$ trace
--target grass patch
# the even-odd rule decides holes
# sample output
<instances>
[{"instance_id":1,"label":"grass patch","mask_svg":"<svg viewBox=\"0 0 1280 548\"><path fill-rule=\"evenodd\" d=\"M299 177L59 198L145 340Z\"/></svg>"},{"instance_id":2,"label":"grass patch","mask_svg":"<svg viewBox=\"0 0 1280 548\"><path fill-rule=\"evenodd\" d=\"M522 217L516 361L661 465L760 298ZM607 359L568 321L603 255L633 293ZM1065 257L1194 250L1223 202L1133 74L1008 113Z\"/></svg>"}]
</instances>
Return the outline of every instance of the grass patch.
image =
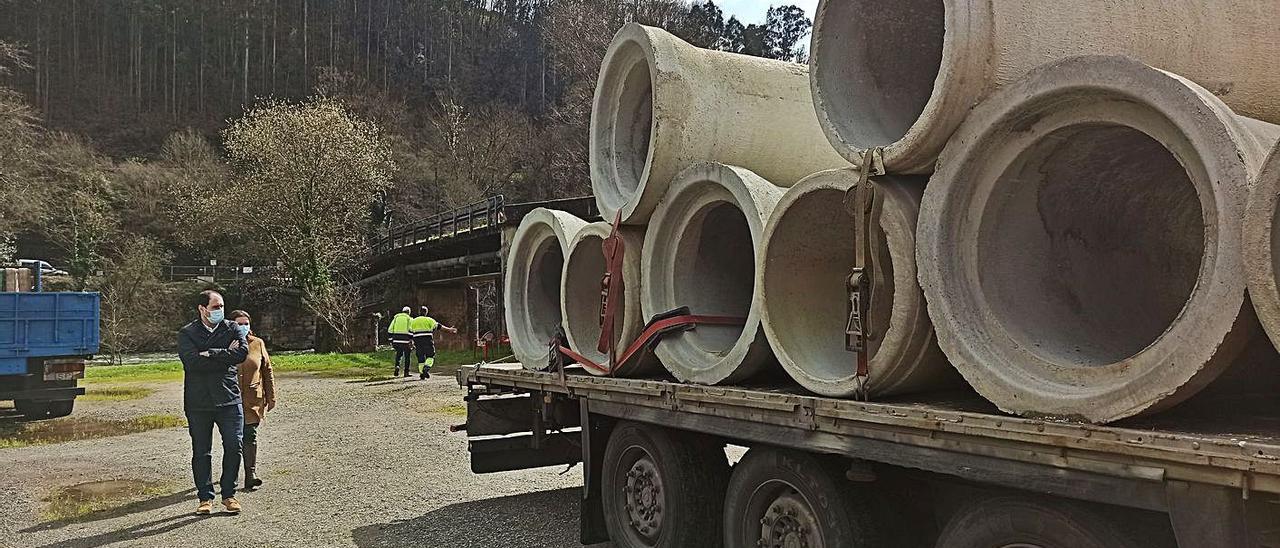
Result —
<instances>
[{"instance_id":1,"label":"grass patch","mask_svg":"<svg viewBox=\"0 0 1280 548\"><path fill-rule=\"evenodd\" d=\"M466 417L467 409L465 405L459 404L447 404L436 409L437 414L438 413L454 416Z\"/></svg>"},{"instance_id":2,"label":"grass patch","mask_svg":"<svg viewBox=\"0 0 1280 548\"><path fill-rule=\"evenodd\" d=\"M0 423L0 449L60 443L79 440L118 436L165 428L185 427L187 424L184 418L172 415L145 415L134 419L124 420L109 420L80 417L73 417L33 422L8 422Z\"/></svg>"},{"instance_id":3,"label":"grass patch","mask_svg":"<svg viewBox=\"0 0 1280 548\"><path fill-rule=\"evenodd\" d=\"M157 482L118 479L83 483L62 488L43 499L46 505L40 516L47 521L74 521L94 513L118 507L122 505L163 494L165 491L163 485Z\"/></svg>"},{"instance_id":4,"label":"grass patch","mask_svg":"<svg viewBox=\"0 0 1280 548\"><path fill-rule=\"evenodd\" d=\"M358 379L386 376L393 369L394 353L391 349L369 353L337 354L321 354L309 353L272 355L273 370L278 374L289 373L304 373L329 378ZM181 362L175 361L131 365L95 366L86 369L85 382L87 386L98 383L179 381L183 376ZM460 365L475 363L477 359L470 350L442 351L437 353L435 365L430 371L434 374L453 375Z\"/></svg>"},{"instance_id":5,"label":"grass patch","mask_svg":"<svg viewBox=\"0 0 1280 548\"><path fill-rule=\"evenodd\" d=\"M144 387L132 386L93 386L86 389L86 394L79 398L86 401L109 401L114 402L141 399L146 397L154 393L154 389Z\"/></svg>"}]
</instances>

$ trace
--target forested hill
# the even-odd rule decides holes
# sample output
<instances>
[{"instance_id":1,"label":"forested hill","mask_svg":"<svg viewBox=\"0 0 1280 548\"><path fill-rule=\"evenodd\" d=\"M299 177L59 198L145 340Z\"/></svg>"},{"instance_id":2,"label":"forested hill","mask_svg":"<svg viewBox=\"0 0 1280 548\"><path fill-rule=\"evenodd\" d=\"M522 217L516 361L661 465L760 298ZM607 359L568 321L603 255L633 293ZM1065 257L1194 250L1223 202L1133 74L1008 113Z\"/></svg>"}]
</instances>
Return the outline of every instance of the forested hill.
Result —
<instances>
[{"instance_id":1,"label":"forested hill","mask_svg":"<svg viewBox=\"0 0 1280 548\"><path fill-rule=\"evenodd\" d=\"M800 61L810 24L798 7L771 8L764 25L743 25L710 2L692 5L663 0L0 0L0 40L24 48L27 66L0 81L26 95L48 127L76 135L109 159L159 159L163 141L176 131L192 127L216 143L220 129L262 98L300 99L317 93L341 99L355 112L375 121L392 140L396 167L388 213L402 221L498 192L523 200L587 193L586 138L591 94L600 59L614 31L628 20L664 27L699 46Z\"/></svg>"}]
</instances>

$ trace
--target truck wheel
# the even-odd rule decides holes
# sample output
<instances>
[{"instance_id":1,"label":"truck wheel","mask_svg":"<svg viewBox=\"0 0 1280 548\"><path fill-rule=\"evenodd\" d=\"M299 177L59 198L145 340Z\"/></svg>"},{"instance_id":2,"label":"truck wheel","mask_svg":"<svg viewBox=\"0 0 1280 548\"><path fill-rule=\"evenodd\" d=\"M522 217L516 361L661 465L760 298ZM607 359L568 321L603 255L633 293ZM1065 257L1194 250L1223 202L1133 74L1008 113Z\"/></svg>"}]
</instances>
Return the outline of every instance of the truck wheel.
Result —
<instances>
[{"instance_id":1,"label":"truck wheel","mask_svg":"<svg viewBox=\"0 0 1280 548\"><path fill-rule=\"evenodd\" d=\"M41 420L47 418L49 413L49 401L27 400L17 400L14 402L16 411L24 416L24 420Z\"/></svg>"},{"instance_id":2,"label":"truck wheel","mask_svg":"<svg viewBox=\"0 0 1280 548\"><path fill-rule=\"evenodd\" d=\"M56 400L49 402L48 408L48 417L53 418L69 416L72 412L74 407L74 400Z\"/></svg>"},{"instance_id":3,"label":"truck wheel","mask_svg":"<svg viewBox=\"0 0 1280 548\"><path fill-rule=\"evenodd\" d=\"M857 485L844 481L836 464L805 453L765 448L752 448L735 467L727 490L724 517L725 545L735 547L810 548L883 547L877 517L883 508L858 492Z\"/></svg>"},{"instance_id":4,"label":"truck wheel","mask_svg":"<svg viewBox=\"0 0 1280 548\"><path fill-rule=\"evenodd\" d=\"M939 537L936 548L1140 548L1148 545L1136 542L1123 530L1107 517L1078 504L1067 501L1054 501L1022 496L1000 496L971 503L962 508L951 518Z\"/></svg>"},{"instance_id":5,"label":"truck wheel","mask_svg":"<svg viewBox=\"0 0 1280 548\"><path fill-rule=\"evenodd\" d=\"M619 548L673 548L722 545L719 522L728 475L728 465L722 446L701 437L657 427L624 422L613 430L604 456L602 479L602 499L605 522L612 541Z\"/></svg>"}]
</instances>

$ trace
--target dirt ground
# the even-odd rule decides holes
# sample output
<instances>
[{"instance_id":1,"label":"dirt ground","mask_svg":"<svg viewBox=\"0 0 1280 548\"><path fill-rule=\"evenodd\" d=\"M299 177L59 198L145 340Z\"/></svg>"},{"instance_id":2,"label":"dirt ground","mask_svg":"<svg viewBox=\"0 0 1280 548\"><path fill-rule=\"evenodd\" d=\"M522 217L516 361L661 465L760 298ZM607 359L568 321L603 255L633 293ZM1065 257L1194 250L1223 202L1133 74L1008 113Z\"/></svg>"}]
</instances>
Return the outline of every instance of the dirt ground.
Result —
<instances>
[{"instance_id":1,"label":"dirt ground","mask_svg":"<svg viewBox=\"0 0 1280 548\"><path fill-rule=\"evenodd\" d=\"M466 436L447 432L449 425L463 422L462 391L451 377L371 382L316 378L298 375L279 379L279 407L268 416L259 433L262 490L238 495L246 510L240 515L194 516L196 499L190 476L190 440L184 428L166 428L133 434L0 450L0 547L188 546L527 547L577 547L578 503L581 470L561 467L476 476L469 471ZM155 391L143 399L123 401L78 401L72 419L124 420L152 414L181 415L181 383L146 384ZM66 517L67 500L85 492L118 492L127 499L77 517ZM11 410L0 410L0 423L17 421ZM215 433L214 477L217 482L220 454Z\"/></svg>"}]
</instances>

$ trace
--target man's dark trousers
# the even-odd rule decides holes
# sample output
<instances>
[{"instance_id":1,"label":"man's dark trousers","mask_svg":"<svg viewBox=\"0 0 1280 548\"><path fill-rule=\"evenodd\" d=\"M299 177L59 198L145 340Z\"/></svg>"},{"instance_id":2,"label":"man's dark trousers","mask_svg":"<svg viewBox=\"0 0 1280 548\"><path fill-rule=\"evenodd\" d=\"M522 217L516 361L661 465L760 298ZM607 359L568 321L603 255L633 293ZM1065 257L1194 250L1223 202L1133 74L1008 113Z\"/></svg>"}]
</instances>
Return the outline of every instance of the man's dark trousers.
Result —
<instances>
[{"instance_id":1,"label":"man's dark trousers","mask_svg":"<svg viewBox=\"0 0 1280 548\"><path fill-rule=\"evenodd\" d=\"M243 430L243 412L240 404L219 407L212 410L187 410L186 414L193 452L192 463L193 476L200 500L214 500L214 488L212 482L211 456L212 450L212 429L217 425L222 441L223 456L220 485L222 498L234 497L241 458Z\"/></svg>"}]
</instances>

